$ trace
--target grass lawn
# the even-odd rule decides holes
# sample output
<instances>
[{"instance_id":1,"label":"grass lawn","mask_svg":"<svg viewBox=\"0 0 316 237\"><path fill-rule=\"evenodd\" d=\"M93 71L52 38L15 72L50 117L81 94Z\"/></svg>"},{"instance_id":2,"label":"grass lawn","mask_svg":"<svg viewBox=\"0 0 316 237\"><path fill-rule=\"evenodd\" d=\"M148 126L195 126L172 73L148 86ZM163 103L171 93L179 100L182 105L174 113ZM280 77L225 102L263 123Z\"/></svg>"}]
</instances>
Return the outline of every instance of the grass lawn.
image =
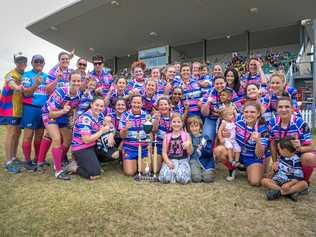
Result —
<instances>
[{"instance_id":1,"label":"grass lawn","mask_svg":"<svg viewBox=\"0 0 316 237\"><path fill-rule=\"evenodd\" d=\"M23 173L16 175L9 174L0 168L0 236L316 236L316 178L312 183L309 195L301 196L297 204L285 198L271 202L266 202L263 188L253 188L248 185L244 174L239 173L235 182L229 183L224 180L226 173L223 167L219 166L215 182L211 184L167 185L144 183L136 183L130 178L124 176L117 165L106 166L101 179L93 182L87 181L75 176L70 182L57 181L52 174ZM0 149L0 160L3 164L3 148ZM3 142L3 131L0 135Z\"/></svg>"}]
</instances>

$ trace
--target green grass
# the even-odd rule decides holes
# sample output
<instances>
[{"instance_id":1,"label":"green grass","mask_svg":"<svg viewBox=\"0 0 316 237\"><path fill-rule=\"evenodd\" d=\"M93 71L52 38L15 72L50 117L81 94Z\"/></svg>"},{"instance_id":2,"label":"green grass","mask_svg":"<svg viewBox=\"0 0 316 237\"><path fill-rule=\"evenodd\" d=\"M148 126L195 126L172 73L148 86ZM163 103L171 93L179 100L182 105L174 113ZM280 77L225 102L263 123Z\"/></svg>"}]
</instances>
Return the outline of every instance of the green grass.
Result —
<instances>
[{"instance_id":1,"label":"green grass","mask_svg":"<svg viewBox=\"0 0 316 237\"><path fill-rule=\"evenodd\" d=\"M254 188L247 185L245 174L239 174L235 182L229 183L224 180L226 173L224 169L220 166L216 176L216 182L211 184L167 185L144 183L136 183L130 178L124 176L117 165L106 166L101 179L93 182L87 181L75 176L70 182L57 181L51 173L42 174L32 173L23 173L16 175L12 175L0 170L0 236L278 236L316 236L316 201L315 178L312 184L310 195L300 197L298 204L287 199L271 202L266 202L263 188ZM3 149L0 150L1 161L3 161Z\"/></svg>"}]
</instances>

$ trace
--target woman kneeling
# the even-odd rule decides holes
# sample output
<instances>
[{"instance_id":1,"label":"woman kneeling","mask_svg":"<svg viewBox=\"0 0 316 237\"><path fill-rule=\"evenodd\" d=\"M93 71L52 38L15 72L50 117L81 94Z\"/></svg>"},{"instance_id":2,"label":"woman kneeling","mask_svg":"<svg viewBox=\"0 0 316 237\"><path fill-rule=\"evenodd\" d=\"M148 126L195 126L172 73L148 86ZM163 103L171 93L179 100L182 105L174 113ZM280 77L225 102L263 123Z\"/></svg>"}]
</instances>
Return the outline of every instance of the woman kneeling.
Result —
<instances>
[{"instance_id":1,"label":"woman kneeling","mask_svg":"<svg viewBox=\"0 0 316 237\"><path fill-rule=\"evenodd\" d=\"M78 167L76 172L82 177L88 179L93 180L100 176L101 172L101 167L95 152L95 148L96 142L102 135L104 133L108 132L111 128L110 124L103 125L104 117L103 110L104 112L105 104L104 99L100 97L96 97L91 104L91 108L80 116L77 120L75 124L73 132L72 145L72 150L74 157L77 161Z\"/></svg>"}]
</instances>

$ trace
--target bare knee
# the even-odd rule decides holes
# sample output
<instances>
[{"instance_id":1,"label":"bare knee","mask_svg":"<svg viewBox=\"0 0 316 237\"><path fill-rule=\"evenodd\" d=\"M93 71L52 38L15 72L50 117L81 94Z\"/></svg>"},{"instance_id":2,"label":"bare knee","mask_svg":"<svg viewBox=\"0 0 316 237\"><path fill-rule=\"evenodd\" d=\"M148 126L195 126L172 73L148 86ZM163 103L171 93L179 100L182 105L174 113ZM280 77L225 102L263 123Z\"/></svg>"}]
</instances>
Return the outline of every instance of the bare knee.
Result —
<instances>
[{"instance_id":1,"label":"bare knee","mask_svg":"<svg viewBox=\"0 0 316 237\"><path fill-rule=\"evenodd\" d=\"M261 184L261 180L259 179L251 178L253 179L248 179L248 183L252 186L260 186Z\"/></svg>"}]
</instances>

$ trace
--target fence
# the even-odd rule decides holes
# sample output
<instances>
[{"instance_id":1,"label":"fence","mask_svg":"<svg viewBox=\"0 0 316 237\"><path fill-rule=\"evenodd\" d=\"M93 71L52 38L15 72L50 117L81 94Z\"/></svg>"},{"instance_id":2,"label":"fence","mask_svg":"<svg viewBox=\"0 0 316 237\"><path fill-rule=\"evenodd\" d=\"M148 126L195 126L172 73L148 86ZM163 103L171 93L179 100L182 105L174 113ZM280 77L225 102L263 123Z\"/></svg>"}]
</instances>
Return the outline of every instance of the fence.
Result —
<instances>
[{"instance_id":1,"label":"fence","mask_svg":"<svg viewBox=\"0 0 316 237\"><path fill-rule=\"evenodd\" d=\"M303 110L301 111L302 115L302 116L304 120L309 126L309 127L313 129L316 128L316 121L314 121L314 126L313 123L313 111L311 110Z\"/></svg>"}]
</instances>

